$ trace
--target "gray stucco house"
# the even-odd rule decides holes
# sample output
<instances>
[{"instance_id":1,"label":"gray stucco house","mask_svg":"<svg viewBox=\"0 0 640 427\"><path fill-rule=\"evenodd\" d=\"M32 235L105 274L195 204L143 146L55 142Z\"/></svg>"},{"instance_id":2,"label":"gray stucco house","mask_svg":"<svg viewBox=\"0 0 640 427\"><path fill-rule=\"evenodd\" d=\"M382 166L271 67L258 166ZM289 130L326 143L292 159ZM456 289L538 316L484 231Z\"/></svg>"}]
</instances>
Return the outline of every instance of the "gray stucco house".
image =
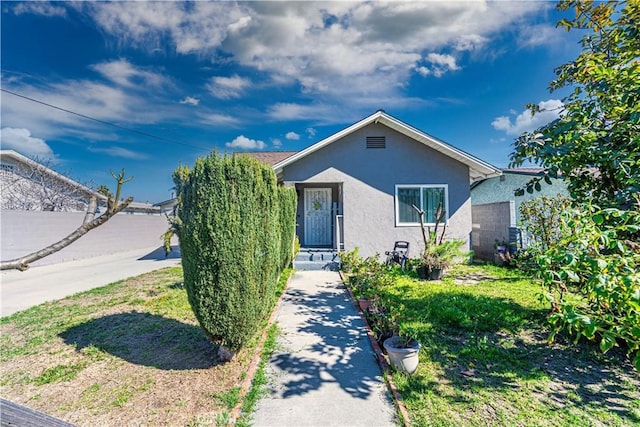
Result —
<instances>
[{"instance_id":1,"label":"gray stucco house","mask_svg":"<svg viewBox=\"0 0 640 427\"><path fill-rule=\"evenodd\" d=\"M280 183L295 187L298 193L297 234L304 248L330 248L349 251L359 246L361 255L368 256L392 249L395 241L404 240L410 242L412 255L419 254L423 246L418 216L411 205L420 206L425 212L425 223L433 225L435 210L440 202L446 207L447 237L469 241L472 230L470 184L475 181L497 176L501 173L499 169L475 157L437 139L379 110L372 115L298 152L250 153L255 157L272 164Z\"/></svg>"}]
</instances>

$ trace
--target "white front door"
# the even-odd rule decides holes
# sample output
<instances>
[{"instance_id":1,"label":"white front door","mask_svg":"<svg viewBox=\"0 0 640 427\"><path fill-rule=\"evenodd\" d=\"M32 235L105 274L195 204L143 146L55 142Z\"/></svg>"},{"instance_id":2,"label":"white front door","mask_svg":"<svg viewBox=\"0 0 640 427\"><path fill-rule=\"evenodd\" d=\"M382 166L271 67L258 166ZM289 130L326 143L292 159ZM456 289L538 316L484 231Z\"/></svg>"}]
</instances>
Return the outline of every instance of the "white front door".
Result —
<instances>
[{"instance_id":1,"label":"white front door","mask_svg":"<svg viewBox=\"0 0 640 427\"><path fill-rule=\"evenodd\" d=\"M327 246L332 244L331 227L331 216L332 194L331 188L305 188L304 193L304 205L305 217L304 226L305 246Z\"/></svg>"}]
</instances>

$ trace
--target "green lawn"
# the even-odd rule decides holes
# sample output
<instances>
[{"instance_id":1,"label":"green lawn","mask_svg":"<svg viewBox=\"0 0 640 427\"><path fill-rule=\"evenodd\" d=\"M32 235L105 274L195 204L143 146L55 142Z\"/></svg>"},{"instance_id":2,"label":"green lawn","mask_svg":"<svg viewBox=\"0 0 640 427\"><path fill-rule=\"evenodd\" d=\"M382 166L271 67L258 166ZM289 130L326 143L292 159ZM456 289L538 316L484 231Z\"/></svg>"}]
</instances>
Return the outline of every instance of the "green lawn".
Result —
<instances>
[{"instance_id":1,"label":"green lawn","mask_svg":"<svg viewBox=\"0 0 640 427\"><path fill-rule=\"evenodd\" d=\"M215 348L200 329L188 302L180 267L157 271L115 283L57 301L46 303L0 319L0 396L78 425L227 425L229 413L240 400L240 385L244 379L256 346L259 335L229 363L218 363ZM282 276L275 299L281 292L291 271L287 270ZM259 388L253 388L251 397L260 392ZM249 398L245 412L251 410Z\"/></svg>"},{"instance_id":2,"label":"green lawn","mask_svg":"<svg viewBox=\"0 0 640 427\"><path fill-rule=\"evenodd\" d=\"M397 275L395 285L383 288L384 296L403 311L402 321L416 331L422 345L419 370L412 377L396 372L393 377L410 414L412 424L416 426L483 426L488 425L521 426L602 426L619 426L640 424L640 377L620 351L603 356L594 346L583 344L576 347L566 342L557 342L548 346L545 319L549 307L539 301L540 286L515 271L493 266L460 266L448 271L442 282L419 281L413 273Z\"/></svg>"}]
</instances>

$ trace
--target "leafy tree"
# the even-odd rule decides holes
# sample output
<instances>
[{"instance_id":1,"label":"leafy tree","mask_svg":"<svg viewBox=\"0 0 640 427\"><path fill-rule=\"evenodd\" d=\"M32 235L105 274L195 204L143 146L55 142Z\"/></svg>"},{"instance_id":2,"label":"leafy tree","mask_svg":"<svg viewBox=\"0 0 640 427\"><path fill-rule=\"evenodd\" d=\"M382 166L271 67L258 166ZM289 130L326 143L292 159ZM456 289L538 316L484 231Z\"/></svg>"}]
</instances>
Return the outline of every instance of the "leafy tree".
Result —
<instances>
[{"instance_id":1,"label":"leafy tree","mask_svg":"<svg viewBox=\"0 0 640 427\"><path fill-rule=\"evenodd\" d=\"M530 247L533 247L538 250L546 250L556 245L561 235L558 226L561 214L569 207L572 199L559 195L554 197L544 196L539 197L522 202L520 208L520 212L527 239Z\"/></svg>"},{"instance_id":2,"label":"leafy tree","mask_svg":"<svg viewBox=\"0 0 640 427\"><path fill-rule=\"evenodd\" d=\"M562 100L564 105L559 118L535 131L521 135L514 143L514 150L510 158L510 167L518 167L528 161L540 164L546 170L543 176L534 178L525 186L528 193L540 189L542 180L551 183L550 179L562 176L568 179L568 189L572 197L578 201L595 200L604 207L629 208L634 202L632 196L640 191L640 0L599 2L575 0L561 0L556 8L560 10L575 9L576 15L572 20L563 19L557 25L569 30L582 30L586 31L581 41L582 51L577 58L554 69L557 77L550 85L550 91L572 87L572 92ZM527 106L535 114L541 112L538 106L531 104ZM519 189L516 194L523 194L524 189Z\"/></svg>"}]
</instances>

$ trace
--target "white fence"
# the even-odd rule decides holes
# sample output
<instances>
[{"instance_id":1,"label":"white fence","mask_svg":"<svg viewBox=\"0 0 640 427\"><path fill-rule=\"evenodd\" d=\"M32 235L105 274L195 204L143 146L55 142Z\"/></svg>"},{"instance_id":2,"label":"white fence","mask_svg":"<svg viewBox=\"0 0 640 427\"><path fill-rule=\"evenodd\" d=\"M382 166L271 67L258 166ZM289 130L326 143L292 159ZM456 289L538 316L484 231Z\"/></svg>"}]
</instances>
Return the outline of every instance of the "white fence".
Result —
<instances>
[{"instance_id":1,"label":"white fence","mask_svg":"<svg viewBox=\"0 0 640 427\"><path fill-rule=\"evenodd\" d=\"M74 243L58 252L31 265L44 265L140 249L159 248L163 245L162 235L168 228L167 219L163 216L118 214L103 225L89 232ZM80 226L85 213L2 210L0 218L0 259L5 260L16 258L47 246L59 240Z\"/></svg>"}]
</instances>

